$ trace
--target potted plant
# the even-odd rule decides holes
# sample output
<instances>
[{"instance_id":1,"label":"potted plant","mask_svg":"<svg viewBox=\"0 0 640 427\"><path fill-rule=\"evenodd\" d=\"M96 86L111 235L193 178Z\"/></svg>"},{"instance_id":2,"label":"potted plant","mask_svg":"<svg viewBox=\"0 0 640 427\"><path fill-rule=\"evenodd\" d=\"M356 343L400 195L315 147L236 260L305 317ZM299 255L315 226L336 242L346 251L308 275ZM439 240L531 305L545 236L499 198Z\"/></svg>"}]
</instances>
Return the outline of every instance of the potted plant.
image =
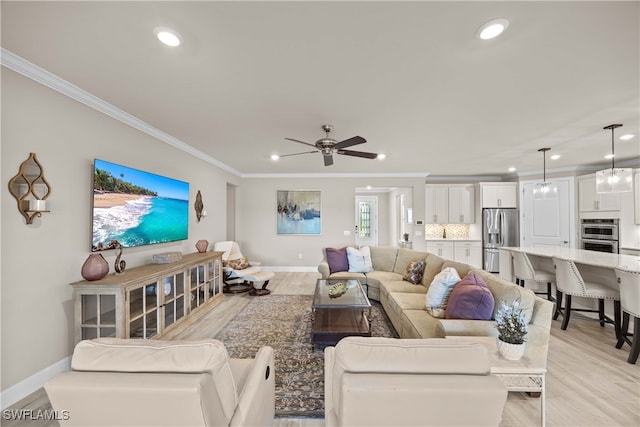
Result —
<instances>
[{"instance_id":1,"label":"potted plant","mask_svg":"<svg viewBox=\"0 0 640 427\"><path fill-rule=\"evenodd\" d=\"M512 360L517 360L521 358L524 352L527 330L527 326L519 299L510 304L502 301L498 310L495 315L496 327L498 331L498 338L497 343L500 354L507 359Z\"/></svg>"}]
</instances>

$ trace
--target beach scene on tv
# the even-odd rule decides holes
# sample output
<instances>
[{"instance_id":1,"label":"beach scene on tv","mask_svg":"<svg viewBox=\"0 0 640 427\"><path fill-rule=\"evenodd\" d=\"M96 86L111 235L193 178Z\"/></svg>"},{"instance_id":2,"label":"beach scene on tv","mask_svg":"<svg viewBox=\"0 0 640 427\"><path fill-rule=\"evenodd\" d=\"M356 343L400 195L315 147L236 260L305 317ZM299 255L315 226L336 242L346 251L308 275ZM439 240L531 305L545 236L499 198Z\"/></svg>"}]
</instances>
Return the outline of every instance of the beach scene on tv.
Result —
<instances>
[{"instance_id":1,"label":"beach scene on tv","mask_svg":"<svg viewBox=\"0 0 640 427\"><path fill-rule=\"evenodd\" d=\"M131 247L188 239L189 195L189 184L185 182L116 164L96 159L94 163L92 252L115 248L115 241L123 247Z\"/></svg>"}]
</instances>

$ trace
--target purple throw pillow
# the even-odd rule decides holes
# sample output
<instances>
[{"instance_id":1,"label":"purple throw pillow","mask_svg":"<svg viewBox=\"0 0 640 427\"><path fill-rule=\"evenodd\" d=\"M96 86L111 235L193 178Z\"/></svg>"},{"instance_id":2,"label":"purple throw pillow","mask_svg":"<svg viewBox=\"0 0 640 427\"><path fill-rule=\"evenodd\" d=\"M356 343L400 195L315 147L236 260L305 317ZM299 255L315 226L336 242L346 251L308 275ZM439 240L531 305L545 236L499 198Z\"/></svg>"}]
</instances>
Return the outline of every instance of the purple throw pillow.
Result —
<instances>
[{"instance_id":1,"label":"purple throw pillow","mask_svg":"<svg viewBox=\"0 0 640 427\"><path fill-rule=\"evenodd\" d=\"M347 254L347 248L345 247L340 249L328 248L325 249L327 261L329 266L330 272L332 274L335 272L345 271L349 271L349 266Z\"/></svg>"},{"instance_id":2,"label":"purple throw pillow","mask_svg":"<svg viewBox=\"0 0 640 427\"><path fill-rule=\"evenodd\" d=\"M491 320L493 313L495 301L492 294L488 287L481 277L474 272L470 272L455 286L449 297L444 318L452 319Z\"/></svg>"}]
</instances>

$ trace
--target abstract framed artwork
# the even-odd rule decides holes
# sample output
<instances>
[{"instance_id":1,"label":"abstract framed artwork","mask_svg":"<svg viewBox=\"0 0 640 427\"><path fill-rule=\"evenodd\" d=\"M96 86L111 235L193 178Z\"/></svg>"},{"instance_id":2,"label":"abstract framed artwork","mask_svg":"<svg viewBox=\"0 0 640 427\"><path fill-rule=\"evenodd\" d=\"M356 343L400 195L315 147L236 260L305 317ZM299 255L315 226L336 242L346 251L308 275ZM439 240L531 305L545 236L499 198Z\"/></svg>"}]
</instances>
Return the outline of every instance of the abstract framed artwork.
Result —
<instances>
[{"instance_id":1,"label":"abstract framed artwork","mask_svg":"<svg viewBox=\"0 0 640 427\"><path fill-rule=\"evenodd\" d=\"M321 191L299 191L277 190L277 209L276 213L277 223L277 235L320 235L321 231Z\"/></svg>"}]
</instances>

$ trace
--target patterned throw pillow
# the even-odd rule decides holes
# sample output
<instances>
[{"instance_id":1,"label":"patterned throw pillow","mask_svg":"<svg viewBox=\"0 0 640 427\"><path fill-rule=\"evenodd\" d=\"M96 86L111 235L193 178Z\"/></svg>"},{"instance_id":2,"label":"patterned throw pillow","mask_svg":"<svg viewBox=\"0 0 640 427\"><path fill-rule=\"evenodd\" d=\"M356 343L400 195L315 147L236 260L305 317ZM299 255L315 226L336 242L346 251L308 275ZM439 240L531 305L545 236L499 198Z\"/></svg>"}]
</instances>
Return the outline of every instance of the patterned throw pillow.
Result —
<instances>
[{"instance_id":1,"label":"patterned throw pillow","mask_svg":"<svg viewBox=\"0 0 640 427\"><path fill-rule=\"evenodd\" d=\"M407 266L403 279L413 284L419 284L422 280L426 263L424 259L416 261L410 262Z\"/></svg>"},{"instance_id":2,"label":"patterned throw pillow","mask_svg":"<svg viewBox=\"0 0 640 427\"><path fill-rule=\"evenodd\" d=\"M249 262L247 258L245 257L244 257L236 259L223 261L223 266L231 268L235 270L240 270L245 269L249 267Z\"/></svg>"}]
</instances>

